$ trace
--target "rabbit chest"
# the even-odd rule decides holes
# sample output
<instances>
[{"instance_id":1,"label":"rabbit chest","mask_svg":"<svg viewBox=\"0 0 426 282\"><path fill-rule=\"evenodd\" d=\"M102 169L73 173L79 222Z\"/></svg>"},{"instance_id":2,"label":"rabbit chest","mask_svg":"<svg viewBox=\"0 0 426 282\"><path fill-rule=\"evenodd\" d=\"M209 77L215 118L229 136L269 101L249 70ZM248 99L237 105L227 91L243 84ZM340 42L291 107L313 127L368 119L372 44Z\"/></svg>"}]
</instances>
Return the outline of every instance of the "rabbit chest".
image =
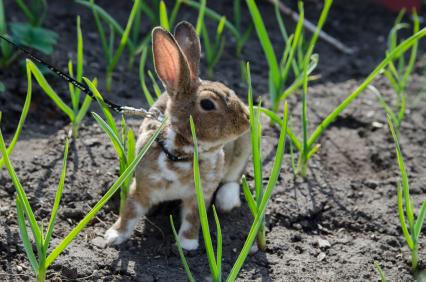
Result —
<instances>
[{"instance_id":1,"label":"rabbit chest","mask_svg":"<svg viewBox=\"0 0 426 282\"><path fill-rule=\"evenodd\" d=\"M183 146L176 143L176 134L172 129L168 128L161 134L161 146L157 140L146 155L140 164L136 172L137 182L142 183L147 196L150 203L155 204L165 201L184 199L195 197L195 192L192 155L193 151L192 145L187 145ZM224 173L224 154L223 147L207 150L203 148L203 144L200 144L199 153L199 164L201 181L205 197L210 197L215 191L219 185ZM171 155L179 158L184 153L186 157L185 161L176 161ZM150 134L147 132L146 136Z\"/></svg>"}]
</instances>

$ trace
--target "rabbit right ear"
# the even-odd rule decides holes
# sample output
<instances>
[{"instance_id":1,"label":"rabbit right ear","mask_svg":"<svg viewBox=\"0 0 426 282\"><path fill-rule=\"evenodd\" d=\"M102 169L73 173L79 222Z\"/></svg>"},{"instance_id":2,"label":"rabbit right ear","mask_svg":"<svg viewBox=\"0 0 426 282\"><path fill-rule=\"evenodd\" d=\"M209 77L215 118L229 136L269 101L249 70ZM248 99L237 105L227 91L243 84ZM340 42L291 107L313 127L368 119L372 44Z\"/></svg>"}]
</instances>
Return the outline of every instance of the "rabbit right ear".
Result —
<instances>
[{"instance_id":1,"label":"rabbit right ear","mask_svg":"<svg viewBox=\"0 0 426 282\"><path fill-rule=\"evenodd\" d=\"M178 91L185 92L180 90L187 89L191 84L190 72L187 60L181 50L173 36L166 30L160 27L157 27L152 30L154 66L159 77L165 85L168 93L172 95L176 94Z\"/></svg>"},{"instance_id":2,"label":"rabbit right ear","mask_svg":"<svg viewBox=\"0 0 426 282\"><path fill-rule=\"evenodd\" d=\"M174 30L174 34L175 38L186 57L189 64L191 77L192 80L198 79L199 66L201 50L201 46L200 41L195 29L194 29L193 25L186 21L181 21L183 22L178 23Z\"/></svg>"}]
</instances>

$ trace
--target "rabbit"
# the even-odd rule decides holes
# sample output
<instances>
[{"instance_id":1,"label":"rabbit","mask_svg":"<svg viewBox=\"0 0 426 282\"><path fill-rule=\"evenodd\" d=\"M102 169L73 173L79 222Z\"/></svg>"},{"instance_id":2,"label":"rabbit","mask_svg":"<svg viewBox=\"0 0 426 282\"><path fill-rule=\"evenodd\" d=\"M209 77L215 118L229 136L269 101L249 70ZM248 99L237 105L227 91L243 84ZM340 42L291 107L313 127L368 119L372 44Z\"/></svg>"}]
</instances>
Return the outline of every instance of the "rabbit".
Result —
<instances>
[{"instance_id":1,"label":"rabbit","mask_svg":"<svg viewBox=\"0 0 426 282\"><path fill-rule=\"evenodd\" d=\"M219 82L201 80L198 75L198 70L201 52L200 41L193 26L184 20L175 27L174 36L161 27L155 27L152 32L152 46L155 69L166 90L151 108L151 112L160 112L168 117L167 125L161 132L136 169L127 200L117 221L105 234L105 238L110 245L121 243L130 237L140 217L144 216L152 206L165 201L182 200L181 215L181 224L178 237L181 245L184 250L194 250L198 248L199 224L200 226L193 176L193 144L189 121L190 114L194 118L199 145L199 157L200 173L205 203L209 206L216 189L222 184L216 195L216 207L221 211L229 211L240 205L240 192L239 181L248 160L250 150L249 123L249 112L247 107L230 88ZM141 125L136 148L140 149L160 125L159 120L145 119Z\"/></svg>"}]
</instances>

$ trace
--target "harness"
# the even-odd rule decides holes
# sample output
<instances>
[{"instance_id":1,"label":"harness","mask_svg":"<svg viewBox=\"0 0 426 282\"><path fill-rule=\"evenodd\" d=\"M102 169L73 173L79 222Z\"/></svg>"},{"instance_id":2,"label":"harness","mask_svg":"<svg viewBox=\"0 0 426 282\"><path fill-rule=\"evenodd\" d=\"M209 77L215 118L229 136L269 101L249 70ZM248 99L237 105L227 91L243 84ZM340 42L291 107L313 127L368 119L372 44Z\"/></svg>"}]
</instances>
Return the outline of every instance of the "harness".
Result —
<instances>
[{"instance_id":1,"label":"harness","mask_svg":"<svg viewBox=\"0 0 426 282\"><path fill-rule=\"evenodd\" d=\"M175 162L187 162L192 160L192 157L188 156L178 156L169 151L166 147L164 141L158 138L156 140L163 152L170 161Z\"/></svg>"}]
</instances>

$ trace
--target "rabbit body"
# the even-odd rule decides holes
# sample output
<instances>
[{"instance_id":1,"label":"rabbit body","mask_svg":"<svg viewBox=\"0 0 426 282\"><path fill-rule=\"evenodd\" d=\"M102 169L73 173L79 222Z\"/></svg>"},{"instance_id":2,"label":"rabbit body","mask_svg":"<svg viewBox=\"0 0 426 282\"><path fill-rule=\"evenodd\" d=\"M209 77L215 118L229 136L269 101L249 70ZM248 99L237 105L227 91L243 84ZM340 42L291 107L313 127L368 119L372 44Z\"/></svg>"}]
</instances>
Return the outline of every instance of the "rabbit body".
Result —
<instances>
[{"instance_id":1,"label":"rabbit body","mask_svg":"<svg viewBox=\"0 0 426 282\"><path fill-rule=\"evenodd\" d=\"M221 83L201 80L198 76L198 67L200 56L200 43L193 26L186 22L182 22L176 27L174 36L161 28L154 28L153 33L153 52L156 71L166 88L166 92L162 94L150 110L160 112L170 119L142 160L136 170L125 206L116 222L106 233L105 237L110 244L119 244L130 237L140 217L144 216L152 206L165 201L182 200L181 223L179 231L180 245L187 250L198 249L199 221L193 174L193 145L189 122L189 115L193 117L199 142L199 168L205 203L209 205L216 190L222 184L216 195L216 206L219 210L228 211L240 205L239 190L239 180L248 159L250 147L248 109L233 91ZM137 143L137 151L143 146L160 126L160 121L147 119L142 122Z\"/></svg>"}]
</instances>

